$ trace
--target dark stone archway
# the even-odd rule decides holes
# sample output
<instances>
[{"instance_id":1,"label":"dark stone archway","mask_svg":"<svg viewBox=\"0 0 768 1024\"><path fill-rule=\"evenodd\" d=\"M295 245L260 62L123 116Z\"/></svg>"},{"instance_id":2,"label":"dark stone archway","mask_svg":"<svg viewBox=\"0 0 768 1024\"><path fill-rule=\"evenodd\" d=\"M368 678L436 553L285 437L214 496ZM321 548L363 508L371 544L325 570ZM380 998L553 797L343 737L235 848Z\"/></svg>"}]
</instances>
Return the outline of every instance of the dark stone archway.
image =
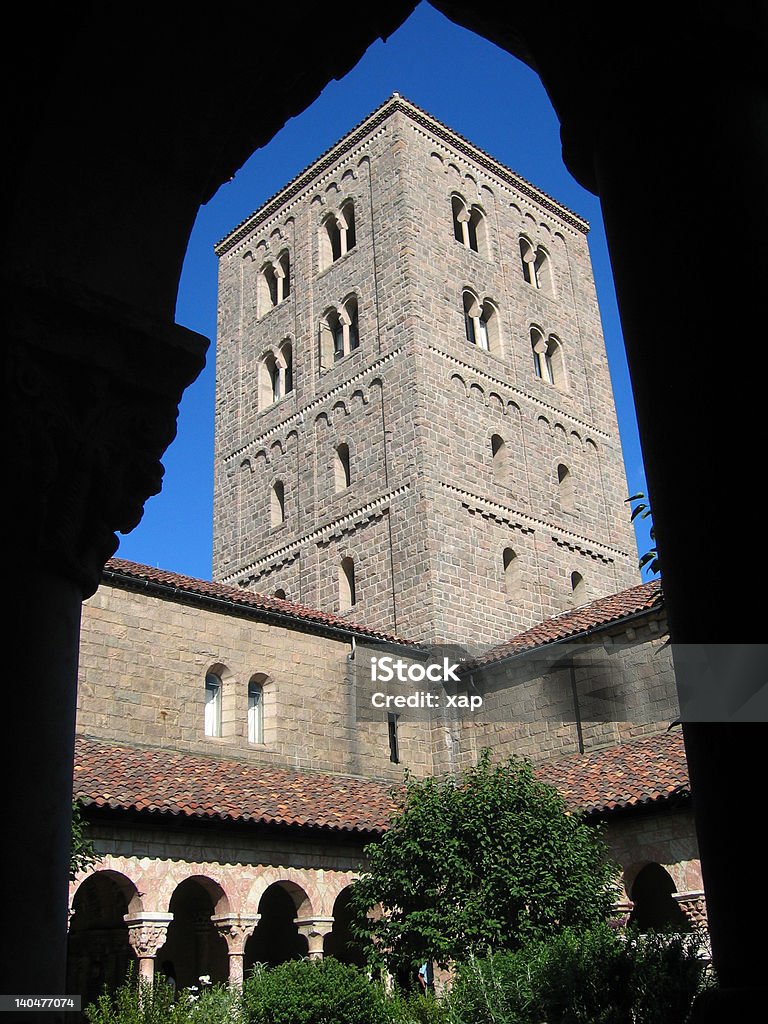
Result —
<instances>
[{"instance_id":1,"label":"dark stone archway","mask_svg":"<svg viewBox=\"0 0 768 1024\"><path fill-rule=\"evenodd\" d=\"M34 954L9 937L0 959L0 990L51 993L64 986L68 819L80 602L95 586L117 530L130 531L161 479L160 457L173 436L178 400L203 363L206 341L173 324L176 288L189 232L199 206L294 114L310 104L331 77L343 74L377 36L391 32L414 7L409 1L362 9L343 0L330 17L322 7L308 9L290 32L290 74L282 13L240 1L201 13L175 2L151 9L91 2L45 12L20 8L2 68L8 111L2 193L5 199L3 264L9 464L18 513L8 537L6 567L14 592L10 626L17 648L28 653L23 684L12 692L14 732L4 747L4 779L18 799L8 811L2 902L9 920L33 919L50 941ZM754 639L762 625L761 603L750 598L761 569L762 509L753 485L762 447L765 359L762 346L751 346L748 370L729 351L762 330L768 263L766 15L762 4L637 5L629 32L607 3L536 5L441 0L436 7L529 63L540 74L561 120L565 162L579 180L599 194L604 213L656 522L672 639L678 644L700 643L703 633L726 641ZM715 963L731 1006L748 1006L763 978L759 922L733 890L739 863L752 844L753 780L760 777L765 724L712 722L685 725ZM723 663L723 684L738 694L742 669ZM286 46L259 46L257 61L247 45L275 37ZM723 272L732 251L738 251L738 276ZM714 543L726 551L709 559Z\"/></svg>"}]
</instances>

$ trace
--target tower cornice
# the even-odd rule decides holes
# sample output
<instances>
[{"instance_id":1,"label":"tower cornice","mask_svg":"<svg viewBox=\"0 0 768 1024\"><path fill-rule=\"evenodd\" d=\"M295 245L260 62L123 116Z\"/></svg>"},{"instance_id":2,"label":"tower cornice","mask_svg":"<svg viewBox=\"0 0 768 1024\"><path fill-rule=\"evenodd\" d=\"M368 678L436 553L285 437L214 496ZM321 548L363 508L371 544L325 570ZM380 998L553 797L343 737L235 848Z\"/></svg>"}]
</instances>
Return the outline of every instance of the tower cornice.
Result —
<instances>
[{"instance_id":1,"label":"tower cornice","mask_svg":"<svg viewBox=\"0 0 768 1024\"><path fill-rule=\"evenodd\" d=\"M411 102L394 93L391 97L289 182L215 245L214 250L217 256L224 256L255 229L265 222L283 206L311 185L337 161L361 144L388 119L396 113L402 113L414 123L497 177L577 231L586 234L590 228L588 222L487 153Z\"/></svg>"}]
</instances>

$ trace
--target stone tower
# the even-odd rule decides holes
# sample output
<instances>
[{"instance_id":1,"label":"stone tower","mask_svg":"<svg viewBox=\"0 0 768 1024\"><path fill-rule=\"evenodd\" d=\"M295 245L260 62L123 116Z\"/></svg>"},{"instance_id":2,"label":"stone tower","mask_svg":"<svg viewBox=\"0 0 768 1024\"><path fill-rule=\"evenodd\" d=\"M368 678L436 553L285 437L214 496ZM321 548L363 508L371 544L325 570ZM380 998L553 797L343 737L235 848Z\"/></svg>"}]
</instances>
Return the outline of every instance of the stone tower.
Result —
<instances>
[{"instance_id":1,"label":"stone tower","mask_svg":"<svg viewBox=\"0 0 768 1024\"><path fill-rule=\"evenodd\" d=\"M624 502L628 492L583 219L396 94L216 245L220 262L215 469L214 578L341 614L376 628L428 641L496 643L554 613L638 582L635 542Z\"/></svg>"}]
</instances>

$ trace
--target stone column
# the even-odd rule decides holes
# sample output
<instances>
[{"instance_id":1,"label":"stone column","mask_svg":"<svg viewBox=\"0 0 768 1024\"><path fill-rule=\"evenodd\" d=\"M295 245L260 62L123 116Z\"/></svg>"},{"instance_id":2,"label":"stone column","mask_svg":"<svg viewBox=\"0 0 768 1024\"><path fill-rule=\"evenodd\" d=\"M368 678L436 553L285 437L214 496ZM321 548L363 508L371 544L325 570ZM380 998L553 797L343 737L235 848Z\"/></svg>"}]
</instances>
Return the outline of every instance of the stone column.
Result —
<instances>
[{"instance_id":1,"label":"stone column","mask_svg":"<svg viewBox=\"0 0 768 1024\"><path fill-rule=\"evenodd\" d=\"M139 961L139 980L149 983L153 982L155 970L155 958L158 951L164 944L166 940L168 927L173 918L173 914L169 913L142 912L134 915L125 915L124 919L128 927L129 941Z\"/></svg>"},{"instance_id":2,"label":"stone column","mask_svg":"<svg viewBox=\"0 0 768 1024\"><path fill-rule=\"evenodd\" d=\"M308 958L313 959L323 959L323 945L325 936L331 932L334 921L333 917L324 918L320 917L314 918L300 918L294 919L294 923L297 927L299 934L306 937L308 942Z\"/></svg>"},{"instance_id":3,"label":"stone column","mask_svg":"<svg viewBox=\"0 0 768 1024\"><path fill-rule=\"evenodd\" d=\"M242 987L244 975L244 952L247 941L252 935L259 922L261 915L230 915L213 916L211 920L219 934L223 936L227 944L229 960L229 984L238 988Z\"/></svg>"},{"instance_id":4,"label":"stone column","mask_svg":"<svg viewBox=\"0 0 768 1024\"><path fill-rule=\"evenodd\" d=\"M617 930L623 929L627 927L632 912L634 908L634 902L627 898L616 902L608 922L611 927Z\"/></svg>"},{"instance_id":5,"label":"stone column","mask_svg":"<svg viewBox=\"0 0 768 1024\"><path fill-rule=\"evenodd\" d=\"M3 293L8 464L5 478L13 482L14 527L7 535L4 568L14 587L6 624L20 663L8 676L9 701L13 704L0 753L0 770L9 794L0 862L0 904L9 920L33 920L43 939L32 953L26 944L9 942L0 957L0 993L48 994L65 992L69 863L79 635L82 600L95 592L105 562L117 548L116 531L129 532L141 518L145 499L159 490L163 472L160 457L174 436L178 400L202 365L202 339L183 329L161 325L114 301L58 280L17 278Z\"/></svg>"}]
</instances>

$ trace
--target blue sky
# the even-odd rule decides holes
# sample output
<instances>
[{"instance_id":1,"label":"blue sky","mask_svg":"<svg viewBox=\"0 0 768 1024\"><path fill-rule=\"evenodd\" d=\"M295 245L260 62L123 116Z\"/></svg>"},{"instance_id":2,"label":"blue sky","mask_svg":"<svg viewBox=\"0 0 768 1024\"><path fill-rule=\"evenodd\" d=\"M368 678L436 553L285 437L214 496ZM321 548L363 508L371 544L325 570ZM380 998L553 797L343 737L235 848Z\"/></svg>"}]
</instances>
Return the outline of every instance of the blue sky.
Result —
<instances>
[{"instance_id":1,"label":"blue sky","mask_svg":"<svg viewBox=\"0 0 768 1024\"><path fill-rule=\"evenodd\" d=\"M178 295L176 322L215 339L217 264L212 245L396 91L590 221L589 242L616 401L630 494L646 490L636 423L608 254L598 199L576 183L562 163L558 122L538 77L517 59L487 41L455 25L423 2L409 19L387 42L376 42L347 76L329 84L312 106L285 126L266 148L259 150L199 213L188 247ZM117 556L201 578L211 578L215 352L212 344L204 371L182 398L177 437L163 459L166 471L162 493L147 502L142 523L121 541ZM641 552L650 546L644 529L638 541Z\"/></svg>"}]
</instances>

